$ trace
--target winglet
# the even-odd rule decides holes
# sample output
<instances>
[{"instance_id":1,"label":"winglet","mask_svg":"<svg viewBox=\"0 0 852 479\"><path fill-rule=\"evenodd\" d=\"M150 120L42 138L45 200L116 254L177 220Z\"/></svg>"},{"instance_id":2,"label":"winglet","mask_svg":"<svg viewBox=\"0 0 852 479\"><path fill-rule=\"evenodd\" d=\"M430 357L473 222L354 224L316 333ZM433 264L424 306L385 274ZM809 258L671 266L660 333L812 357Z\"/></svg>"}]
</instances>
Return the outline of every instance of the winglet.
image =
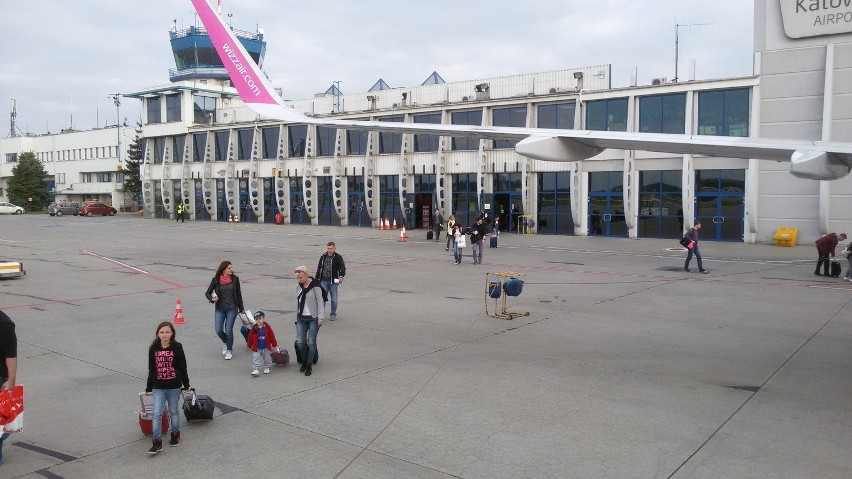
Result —
<instances>
[{"instance_id":1,"label":"winglet","mask_svg":"<svg viewBox=\"0 0 852 479\"><path fill-rule=\"evenodd\" d=\"M282 120L296 121L303 120L305 117L283 103L259 68L230 29L215 12L207 0L191 0L202 22L206 29L214 47L227 71L232 82L242 100L253 110L262 115Z\"/></svg>"}]
</instances>

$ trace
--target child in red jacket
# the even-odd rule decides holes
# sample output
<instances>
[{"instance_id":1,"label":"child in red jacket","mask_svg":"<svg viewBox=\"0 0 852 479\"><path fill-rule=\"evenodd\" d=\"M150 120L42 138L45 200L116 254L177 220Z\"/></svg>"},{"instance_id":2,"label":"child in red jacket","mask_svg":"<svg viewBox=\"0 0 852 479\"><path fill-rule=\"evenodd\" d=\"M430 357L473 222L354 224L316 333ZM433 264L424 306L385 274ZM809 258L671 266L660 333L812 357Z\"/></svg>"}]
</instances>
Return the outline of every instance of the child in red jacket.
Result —
<instances>
[{"instance_id":1,"label":"child in red jacket","mask_svg":"<svg viewBox=\"0 0 852 479\"><path fill-rule=\"evenodd\" d=\"M272 365L271 354L270 356L271 349L278 349L278 344L271 326L265 322L265 313L262 311L255 311L254 318L256 322L252 327L248 334L247 345L253 352L252 363L253 369L251 374L254 378L260 375L261 359L264 367L263 373L268 374Z\"/></svg>"}]
</instances>

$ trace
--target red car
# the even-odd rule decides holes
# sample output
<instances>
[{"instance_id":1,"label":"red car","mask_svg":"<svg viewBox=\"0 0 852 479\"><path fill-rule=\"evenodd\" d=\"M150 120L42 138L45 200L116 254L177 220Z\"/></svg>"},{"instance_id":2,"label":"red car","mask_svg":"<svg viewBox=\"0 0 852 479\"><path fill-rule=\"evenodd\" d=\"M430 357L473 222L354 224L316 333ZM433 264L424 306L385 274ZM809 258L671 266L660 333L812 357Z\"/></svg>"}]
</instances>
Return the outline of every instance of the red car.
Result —
<instances>
[{"instance_id":1,"label":"red car","mask_svg":"<svg viewBox=\"0 0 852 479\"><path fill-rule=\"evenodd\" d=\"M81 216L88 216L90 217L94 215L111 216L115 215L118 211L114 208L103 203L88 203L83 205L79 208L78 215Z\"/></svg>"}]
</instances>

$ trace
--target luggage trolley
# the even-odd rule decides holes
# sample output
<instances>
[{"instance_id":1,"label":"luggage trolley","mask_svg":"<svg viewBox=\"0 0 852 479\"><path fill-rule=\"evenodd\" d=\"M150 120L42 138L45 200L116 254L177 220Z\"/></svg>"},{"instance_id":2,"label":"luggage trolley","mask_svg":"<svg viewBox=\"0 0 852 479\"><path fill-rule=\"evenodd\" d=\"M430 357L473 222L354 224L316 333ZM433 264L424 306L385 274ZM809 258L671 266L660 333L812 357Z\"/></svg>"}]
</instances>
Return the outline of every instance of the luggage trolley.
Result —
<instances>
[{"instance_id":1,"label":"luggage trolley","mask_svg":"<svg viewBox=\"0 0 852 479\"><path fill-rule=\"evenodd\" d=\"M507 296L516 296L520 295L523 284L523 280L519 278L525 276L523 273L513 272L507 272L495 273L489 272L485 274L485 306L486 314L492 317L511 320L517 317L529 316L530 312L518 312L508 311L506 303ZM489 313L488 303L492 298L494 301L493 313ZM502 297L502 307L498 312L497 308L497 304Z\"/></svg>"}]
</instances>

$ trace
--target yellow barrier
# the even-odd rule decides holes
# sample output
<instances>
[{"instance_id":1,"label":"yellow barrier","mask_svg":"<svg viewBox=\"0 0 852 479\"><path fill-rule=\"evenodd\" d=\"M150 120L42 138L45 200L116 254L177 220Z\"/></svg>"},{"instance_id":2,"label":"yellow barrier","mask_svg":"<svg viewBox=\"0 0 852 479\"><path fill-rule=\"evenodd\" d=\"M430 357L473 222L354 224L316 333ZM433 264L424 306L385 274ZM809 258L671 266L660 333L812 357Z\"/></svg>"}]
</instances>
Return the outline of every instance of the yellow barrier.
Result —
<instances>
[{"instance_id":1,"label":"yellow barrier","mask_svg":"<svg viewBox=\"0 0 852 479\"><path fill-rule=\"evenodd\" d=\"M776 246L791 247L796 246L797 234L797 228L793 227L779 227L773 236L774 243Z\"/></svg>"}]
</instances>

